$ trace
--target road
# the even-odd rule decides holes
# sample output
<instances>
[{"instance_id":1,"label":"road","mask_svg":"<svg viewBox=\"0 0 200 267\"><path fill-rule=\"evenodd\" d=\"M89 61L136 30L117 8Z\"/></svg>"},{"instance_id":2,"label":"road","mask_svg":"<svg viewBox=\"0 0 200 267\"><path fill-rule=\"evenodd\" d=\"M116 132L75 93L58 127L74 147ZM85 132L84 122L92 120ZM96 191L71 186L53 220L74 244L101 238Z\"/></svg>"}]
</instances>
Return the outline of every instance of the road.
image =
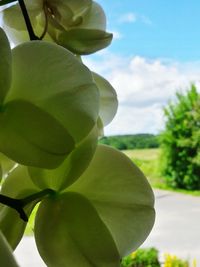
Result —
<instances>
[{"instance_id":1,"label":"road","mask_svg":"<svg viewBox=\"0 0 200 267\"><path fill-rule=\"evenodd\" d=\"M155 201L156 214L157 212L156 221L154 227L151 233L148 238L143 245L143 247L148 247L153 246L159 249L162 253L171 253L186 259L189 259L191 263L193 259L197 259L197 266L200 267L200 197L196 197L188 195L166 191L159 190L155 190L156 202Z\"/></svg>"},{"instance_id":2,"label":"road","mask_svg":"<svg viewBox=\"0 0 200 267\"><path fill-rule=\"evenodd\" d=\"M200 197L196 197L167 191L155 190L155 195L156 199L155 206L157 215L155 225L150 235L143 245L143 247L157 247L161 252L161 259L163 253L171 253L186 259L190 259L191 260L195 258L197 261L197 267L200 267ZM15 252L16 257L21 267L46 267L38 255L33 238L25 237L18 247Z\"/></svg>"}]
</instances>

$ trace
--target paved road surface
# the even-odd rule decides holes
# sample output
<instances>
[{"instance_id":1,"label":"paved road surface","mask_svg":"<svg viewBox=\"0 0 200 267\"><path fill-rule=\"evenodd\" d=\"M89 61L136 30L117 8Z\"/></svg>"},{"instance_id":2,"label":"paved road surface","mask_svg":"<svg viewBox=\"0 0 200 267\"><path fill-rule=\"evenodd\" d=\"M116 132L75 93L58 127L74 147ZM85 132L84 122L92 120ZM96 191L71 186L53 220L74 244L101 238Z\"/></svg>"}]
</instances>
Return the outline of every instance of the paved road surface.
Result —
<instances>
[{"instance_id":1,"label":"paved road surface","mask_svg":"<svg viewBox=\"0 0 200 267\"><path fill-rule=\"evenodd\" d=\"M154 246L162 252L170 252L186 259L192 259L196 258L197 262L197 267L200 267L200 198L182 194L159 190L155 190L156 202L156 209L157 213L156 222L153 230L148 238L143 245L143 247L147 247ZM20 267L46 267L38 255L33 238L25 237L16 250L15 254L17 259L20 264Z\"/></svg>"},{"instance_id":2,"label":"paved road surface","mask_svg":"<svg viewBox=\"0 0 200 267\"><path fill-rule=\"evenodd\" d=\"M191 260L195 258L197 261L197 266L200 267L200 197L195 197L188 195L184 195L179 193L175 193L167 191L155 190L156 202L155 206L157 213L156 221L153 229L150 235L143 245L145 247L154 246L158 248L163 252L170 252L186 259L190 259Z\"/></svg>"}]
</instances>

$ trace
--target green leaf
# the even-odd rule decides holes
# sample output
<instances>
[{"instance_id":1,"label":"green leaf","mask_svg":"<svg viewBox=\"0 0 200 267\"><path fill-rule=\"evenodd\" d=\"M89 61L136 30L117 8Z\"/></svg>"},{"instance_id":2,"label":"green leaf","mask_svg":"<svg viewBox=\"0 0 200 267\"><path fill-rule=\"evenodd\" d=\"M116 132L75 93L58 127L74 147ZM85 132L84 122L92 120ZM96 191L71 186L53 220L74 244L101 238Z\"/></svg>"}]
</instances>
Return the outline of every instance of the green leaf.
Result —
<instances>
[{"instance_id":1,"label":"green leaf","mask_svg":"<svg viewBox=\"0 0 200 267\"><path fill-rule=\"evenodd\" d=\"M6 102L13 100L19 99L27 101L43 109L62 124L76 142L77 144L86 137L95 125L98 116L99 106L99 93L98 89L94 83L91 73L75 56L65 49L51 43L36 41L32 41L18 46L12 50L13 60L13 75L12 86L6 99Z\"/></svg>"},{"instance_id":2,"label":"green leaf","mask_svg":"<svg viewBox=\"0 0 200 267\"><path fill-rule=\"evenodd\" d=\"M1 232L0 230L0 253L1 265L7 267L19 267L14 258L12 254L12 251L5 238Z\"/></svg>"},{"instance_id":3,"label":"green leaf","mask_svg":"<svg viewBox=\"0 0 200 267\"><path fill-rule=\"evenodd\" d=\"M73 28L68 31L63 31L58 34L58 38L55 40L59 45L63 46L71 51L76 54L81 55L85 55L90 54L107 47L108 46L109 46L112 40L112 34L104 31L92 29ZM50 34L52 38L55 38L51 34L52 33L48 33Z\"/></svg>"},{"instance_id":4,"label":"green leaf","mask_svg":"<svg viewBox=\"0 0 200 267\"><path fill-rule=\"evenodd\" d=\"M66 266L75 267L79 266L84 267L120 267L120 259L114 242L107 228L99 217L95 209L86 198L76 193L66 193L51 199L46 199L41 203L37 212L35 223L35 238L38 250L45 263L50 267Z\"/></svg>"},{"instance_id":5,"label":"green leaf","mask_svg":"<svg viewBox=\"0 0 200 267\"><path fill-rule=\"evenodd\" d=\"M4 111L0 113L0 126L1 130L0 135L0 151L2 152L12 159L21 164L49 168L56 168L72 150L74 147L74 142L72 138L65 128L55 119L46 112L31 103L26 102L22 100L15 100L17 101L12 101L4 105Z\"/></svg>"},{"instance_id":6,"label":"green leaf","mask_svg":"<svg viewBox=\"0 0 200 267\"><path fill-rule=\"evenodd\" d=\"M0 193L13 198L22 198L30 195L39 191L37 187L32 183L28 174L26 166L20 166L20 165L14 169L4 181ZM25 228L27 224L20 218L19 213L15 210L9 207L5 206L1 206L0 213L0 229L6 238L12 249L15 249L18 244L21 240L23 236ZM24 208L27 216L31 216L30 215L33 209L37 202L35 201L25 206L27 207Z\"/></svg>"},{"instance_id":7,"label":"green leaf","mask_svg":"<svg viewBox=\"0 0 200 267\"><path fill-rule=\"evenodd\" d=\"M5 33L2 29L1 27L0 30L0 111L1 113L2 104L5 97L10 87L11 81L11 51L10 47L9 42Z\"/></svg>"},{"instance_id":8,"label":"green leaf","mask_svg":"<svg viewBox=\"0 0 200 267\"><path fill-rule=\"evenodd\" d=\"M110 83L105 79L101 76L93 72L93 77L98 88L99 88L100 96L100 110L99 115L104 125L105 126L110 123L113 119L117 111L118 105L117 95L116 92Z\"/></svg>"},{"instance_id":9,"label":"green leaf","mask_svg":"<svg viewBox=\"0 0 200 267\"><path fill-rule=\"evenodd\" d=\"M89 166L83 174L72 186L67 189L69 191L77 192L88 198L97 210L100 216L107 226L111 233L117 245L121 257L128 254L133 251L142 244L150 232L154 223L155 212L154 211L154 198L152 190L148 182L141 171L133 164L131 160L122 153L114 149L107 146L99 145L94 156Z\"/></svg>"},{"instance_id":10,"label":"green leaf","mask_svg":"<svg viewBox=\"0 0 200 267\"><path fill-rule=\"evenodd\" d=\"M29 167L29 173L32 180L38 187L42 189L49 188L59 191L65 188L74 182L85 170L88 166L94 154L96 147L97 143L97 139L98 133L96 127L94 127L90 134L80 143L77 146L66 159L58 168L52 170L48 170L39 168Z\"/></svg>"}]
</instances>

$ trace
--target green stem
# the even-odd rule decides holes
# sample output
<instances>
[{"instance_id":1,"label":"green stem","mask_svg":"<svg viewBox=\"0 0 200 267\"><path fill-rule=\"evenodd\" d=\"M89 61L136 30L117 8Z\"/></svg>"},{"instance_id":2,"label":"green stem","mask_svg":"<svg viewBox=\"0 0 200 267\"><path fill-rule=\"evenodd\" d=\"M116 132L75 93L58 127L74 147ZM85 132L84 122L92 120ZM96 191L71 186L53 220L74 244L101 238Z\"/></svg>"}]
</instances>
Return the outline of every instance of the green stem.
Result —
<instances>
[{"instance_id":1,"label":"green stem","mask_svg":"<svg viewBox=\"0 0 200 267\"><path fill-rule=\"evenodd\" d=\"M36 36L33 30L33 29L28 13L25 5L24 0L18 0L23 16L26 24L27 29L29 34L30 40L39 40L40 38Z\"/></svg>"},{"instance_id":2,"label":"green stem","mask_svg":"<svg viewBox=\"0 0 200 267\"><path fill-rule=\"evenodd\" d=\"M16 210L19 214L21 219L22 219L27 222L28 220L28 218L24 210L24 207L28 204L34 201L40 202L38 201L40 201L45 197L51 194L55 193L55 191L51 189L46 189L42 191L31 195L27 197L21 199L17 199L13 198L0 194L0 203L1 203Z\"/></svg>"},{"instance_id":3,"label":"green stem","mask_svg":"<svg viewBox=\"0 0 200 267\"><path fill-rule=\"evenodd\" d=\"M23 209L21 200L20 199L16 199L8 197L4 195L0 194L0 203L1 203L16 210L19 214L21 219L22 218L24 221L28 221L27 215L25 213Z\"/></svg>"},{"instance_id":4,"label":"green stem","mask_svg":"<svg viewBox=\"0 0 200 267\"><path fill-rule=\"evenodd\" d=\"M55 191L51 189L44 189L44 190L37 193L31 195L25 198L21 199L21 200L23 203L23 207L32 202L36 200L39 202L40 201L46 196L50 195L55 193Z\"/></svg>"}]
</instances>

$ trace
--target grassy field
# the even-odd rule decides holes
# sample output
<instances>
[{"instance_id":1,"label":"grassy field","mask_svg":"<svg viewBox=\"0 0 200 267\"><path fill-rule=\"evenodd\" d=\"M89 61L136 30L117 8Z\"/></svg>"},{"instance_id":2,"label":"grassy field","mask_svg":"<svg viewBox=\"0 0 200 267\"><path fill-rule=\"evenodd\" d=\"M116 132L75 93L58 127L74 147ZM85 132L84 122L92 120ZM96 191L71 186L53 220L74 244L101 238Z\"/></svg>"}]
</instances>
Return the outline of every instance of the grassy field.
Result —
<instances>
[{"instance_id":1,"label":"grassy field","mask_svg":"<svg viewBox=\"0 0 200 267\"><path fill-rule=\"evenodd\" d=\"M159 166L159 161L160 149L140 149L136 150L129 150L123 151L143 172L148 179L152 187L167 190L183 193L192 195L196 196L200 196L200 190L192 191L181 189L175 189L171 188L165 184L164 180L160 173Z\"/></svg>"},{"instance_id":2,"label":"grassy field","mask_svg":"<svg viewBox=\"0 0 200 267\"><path fill-rule=\"evenodd\" d=\"M148 179L151 185L155 187L162 187L164 184L164 182L162 178L159 173L159 156L160 150L158 149L138 149L136 150L130 150L122 151L143 171L143 172Z\"/></svg>"}]
</instances>

